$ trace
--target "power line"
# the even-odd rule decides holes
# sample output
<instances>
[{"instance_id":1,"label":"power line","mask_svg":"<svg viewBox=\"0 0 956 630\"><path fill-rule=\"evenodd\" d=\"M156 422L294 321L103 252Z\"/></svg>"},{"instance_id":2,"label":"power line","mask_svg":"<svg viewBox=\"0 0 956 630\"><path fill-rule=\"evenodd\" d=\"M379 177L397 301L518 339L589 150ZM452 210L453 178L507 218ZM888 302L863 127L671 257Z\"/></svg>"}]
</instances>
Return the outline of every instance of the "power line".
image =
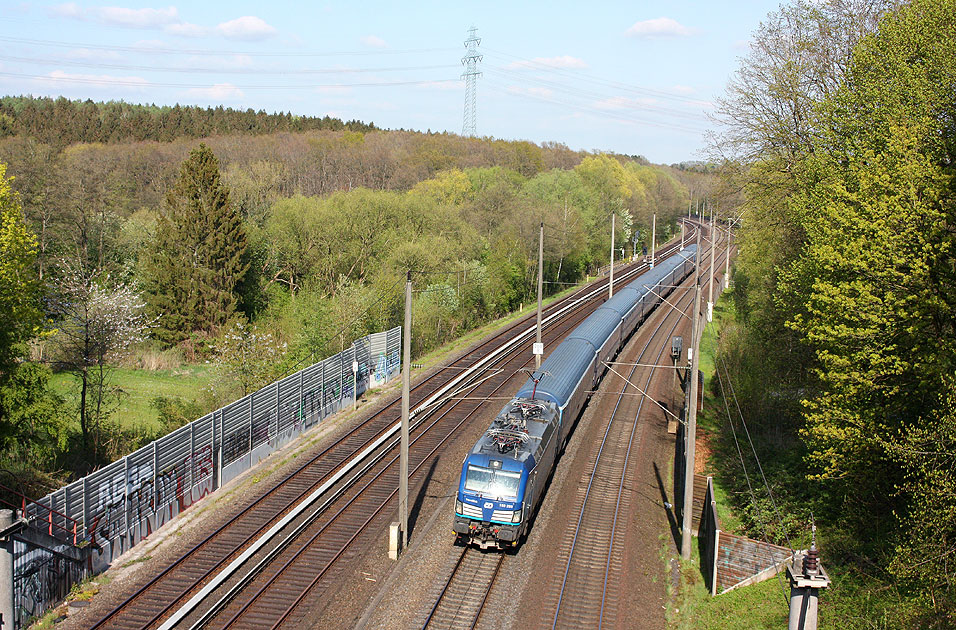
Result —
<instances>
[{"instance_id":1,"label":"power line","mask_svg":"<svg viewBox=\"0 0 956 630\"><path fill-rule=\"evenodd\" d=\"M760 512L756 496L738 440L734 423L731 417L726 395L723 384L723 380L721 376L715 359L715 370L717 374L728 422L731 426L734 442L749 491L754 509L759 516ZM779 571L776 572L778 583L781 587L785 601L789 607L789 598L781 577ZM765 523L760 523L763 536L765 542L770 545L767 529ZM776 566L776 561L772 549L768 549L772 566ZM790 552L793 553L792 547Z\"/></svg>"},{"instance_id":2,"label":"power line","mask_svg":"<svg viewBox=\"0 0 956 630\"><path fill-rule=\"evenodd\" d=\"M70 48L81 48L121 52L132 52L146 54L200 55L218 56L225 55L240 55L252 57L316 57L393 55L444 52L455 50L454 48L429 48L398 50L355 51L299 52L272 52L195 49L157 47L147 46L124 46L70 42L0 36L0 41L51 47Z\"/></svg>"},{"instance_id":3,"label":"power line","mask_svg":"<svg viewBox=\"0 0 956 630\"><path fill-rule=\"evenodd\" d=\"M158 66L131 64L118 64L102 62L50 59L0 55L0 60L37 65L58 65L104 69L151 71L182 73L251 74L287 75L334 74L344 74L376 72L409 71L431 70L438 69L446 70L456 67L451 65L402 66L367 68L325 68L315 69L285 70L269 68L258 69L248 68L193 68L170 66Z\"/></svg>"},{"instance_id":4,"label":"power line","mask_svg":"<svg viewBox=\"0 0 956 630\"><path fill-rule=\"evenodd\" d=\"M724 366L724 370L737 411L752 451L759 471L773 508L780 522L782 530L787 541L788 546L793 553L794 551L791 541L784 525L782 516L780 511L776 504L772 491L765 475L748 428L745 421L731 381L729 374ZM715 368L718 364L715 360Z\"/></svg>"},{"instance_id":5,"label":"power line","mask_svg":"<svg viewBox=\"0 0 956 630\"><path fill-rule=\"evenodd\" d=\"M99 77L77 76L36 75L8 72L0 72L0 76L23 78L45 81L130 87L150 88L161 87L186 88L210 88L215 86L208 83L189 83L155 82L129 77ZM392 87L416 85L432 85L457 83L457 80L447 79L421 80L345 83L306 84L300 83L295 84L249 85L229 85L238 89L259 90L290 90L324 88Z\"/></svg>"},{"instance_id":6,"label":"power line","mask_svg":"<svg viewBox=\"0 0 956 630\"><path fill-rule=\"evenodd\" d=\"M507 86L491 81L489 85L500 88L502 92L535 100L565 107L600 117L618 120L625 122L696 134L704 133L706 130L702 128L693 128L680 125L624 115L590 106L573 103L546 96L525 92L516 93L510 90Z\"/></svg>"},{"instance_id":7,"label":"power line","mask_svg":"<svg viewBox=\"0 0 956 630\"><path fill-rule=\"evenodd\" d=\"M511 64L516 68L526 68L532 70L546 71L564 75L578 80L616 89L644 95L650 95L661 98L698 105L704 104L698 99L677 95L666 91L643 87L590 75L578 69L554 66L546 60L527 59L492 49L488 49L489 53L516 60L517 65Z\"/></svg>"},{"instance_id":8,"label":"power line","mask_svg":"<svg viewBox=\"0 0 956 630\"><path fill-rule=\"evenodd\" d=\"M533 83L558 90L563 94L574 94L593 99L602 98L607 101L622 97L603 94L536 77L529 77L517 72L495 67L488 67L491 72L509 78L513 78L523 83ZM665 115L697 121L707 120L701 114L660 107L653 104L631 101L627 103L634 109L645 110L660 113Z\"/></svg>"}]
</instances>

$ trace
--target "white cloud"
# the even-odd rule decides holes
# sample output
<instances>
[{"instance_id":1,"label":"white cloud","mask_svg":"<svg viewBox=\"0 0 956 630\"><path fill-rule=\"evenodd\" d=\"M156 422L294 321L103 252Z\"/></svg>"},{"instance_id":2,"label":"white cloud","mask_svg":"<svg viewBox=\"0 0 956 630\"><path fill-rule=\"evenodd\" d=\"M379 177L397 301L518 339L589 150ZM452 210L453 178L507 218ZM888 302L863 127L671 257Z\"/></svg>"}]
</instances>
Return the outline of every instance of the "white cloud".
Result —
<instances>
[{"instance_id":1,"label":"white cloud","mask_svg":"<svg viewBox=\"0 0 956 630\"><path fill-rule=\"evenodd\" d=\"M240 88L230 83L219 83L207 88L192 88L185 93L191 97L204 100L220 102L242 98L244 94Z\"/></svg>"},{"instance_id":2,"label":"white cloud","mask_svg":"<svg viewBox=\"0 0 956 630\"><path fill-rule=\"evenodd\" d=\"M71 18L82 19L83 15L83 10L75 3L71 2L54 6L50 9L52 14L61 17L67 17Z\"/></svg>"},{"instance_id":3,"label":"white cloud","mask_svg":"<svg viewBox=\"0 0 956 630\"><path fill-rule=\"evenodd\" d=\"M279 32L275 28L268 24L260 18L255 16L245 16L219 24L216 29L222 36L228 39L246 40L249 41L260 40L275 36Z\"/></svg>"},{"instance_id":4,"label":"white cloud","mask_svg":"<svg viewBox=\"0 0 956 630\"><path fill-rule=\"evenodd\" d=\"M381 38L374 35L368 35L360 38L361 43L368 47L377 48L386 48L388 44L385 40Z\"/></svg>"},{"instance_id":5,"label":"white cloud","mask_svg":"<svg viewBox=\"0 0 956 630\"><path fill-rule=\"evenodd\" d=\"M110 24L131 28L158 28L170 24L179 23L177 7L170 6L162 9L145 8L139 9L133 9L121 7L99 7L92 10L92 14L100 21Z\"/></svg>"},{"instance_id":6,"label":"white cloud","mask_svg":"<svg viewBox=\"0 0 956 630\"><path fill-rule=\"evenodd\" d=\"M100 87L113 87L136 88L149 86L149 82L145 78L136 76L126 76L79 74L69 73L59 70L48 73L44 78L35 80L39 83L46 85L60 85L64 82L92 85Z\"/></svg>"},{"instance_id":7,"label":"white cloud","mask_svg":"<svg viewBox=\"0 0 956 630\"><path fill-rule=\"evenodd\" d=\"M681 24L672 18L664 17L652 19L637 22L626 31L626 35L643 38L664 37L684 37L692 35L695 31Z\"/></svg>"},{"instance_id":8,"label":"white cloud","mask_svg":"<svg viewBox=\"0 0 956 630\"><path fill-rule=\"evenodd\" d=\"M207 27L185 22L179 22L166 25L163 30L172 35L180 37L202 37L208 35L209 31Z\"/></svg>"},{"instance_id":9,"label":"white cloud","mask_svg":"<svg viewBox=\"0 0 956 630\"><path fill-rule=\"evenodd\" d=\"M521 69L560 68L583 69L588 67L587 63L581 59L567 55L546 58L544 57L538 57L528 61L518 61L505 66L510 69Z\"/></svg>"},{"instance_id":10,"label":"white cloud","mask_svg":"<svg viewBox=\"0 0 956 630\"><path fill-rule=\"evenodd\" d=\"M173 6L162 8L146 8L136 9L114 6L102 6L85 9L73 2L52 6L51 13L56 16L82 20L92 20L102 23L128 28L144 29L157 28L162 28L172 25L181 24L177 8Z\"/></svg>"},{"instance_id":11,"label":"white cloud","mask_svg":"<svg viewBox=\"0 0 956 630\"><path fill-rule=\"evenodd\" d=\"M693 87L684 85L675 85L670 88L670 91L676 94L685 95L690 95L696 93L696 91Z\"/></svg>"}]
</instances>

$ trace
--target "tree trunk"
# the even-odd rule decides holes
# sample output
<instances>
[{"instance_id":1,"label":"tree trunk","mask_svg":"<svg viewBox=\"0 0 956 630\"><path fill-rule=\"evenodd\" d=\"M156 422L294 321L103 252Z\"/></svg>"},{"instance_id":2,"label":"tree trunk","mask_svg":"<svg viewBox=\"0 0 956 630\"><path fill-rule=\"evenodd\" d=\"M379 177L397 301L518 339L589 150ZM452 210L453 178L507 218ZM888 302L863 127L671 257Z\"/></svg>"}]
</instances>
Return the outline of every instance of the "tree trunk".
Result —
<instances>
[{"instance_id":1,"label":"tree trunk","mask_svg":"<svg viewBox=\"0 0 956 630\"><path fill-rule=\"evenodd\" d=\"M80 418L81 430L83 438L83 442L84 452L89 453L89 432L86 403L88 384L88 377L87 368L83 367L80 373L81 381L80 412Z\"/></svg>"}]
</instances>

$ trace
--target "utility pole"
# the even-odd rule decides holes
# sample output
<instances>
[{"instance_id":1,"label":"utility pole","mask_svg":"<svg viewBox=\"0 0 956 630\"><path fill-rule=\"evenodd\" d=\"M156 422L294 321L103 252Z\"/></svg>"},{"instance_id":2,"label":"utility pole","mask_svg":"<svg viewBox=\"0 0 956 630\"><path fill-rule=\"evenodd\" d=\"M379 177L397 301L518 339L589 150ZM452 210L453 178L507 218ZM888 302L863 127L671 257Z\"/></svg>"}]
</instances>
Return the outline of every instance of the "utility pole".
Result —
<instances>
[{"instance_id":1,"label":"utility pole","mask_svg":"<svg viewBox=\"0 0 956 630\"><path fill-rule=\"evenodd\" d=\"M614 261L614 251L615 229L615 219L616 215L612 211L611 237L610 256L610 268L609 289L608 300L613 296Z\"/></svg>"},{"instance_id":2,"label":"utility pole","mask_svg":"<svg viewBox=\"0 0 956 630\"><path fill-rule=\"evenodd\" d=\"M725 260L724 283L725 288L729 288L729 264L731 249L731 240L732 234L731 232L730 221L728 221L726 240L726 256Z\"/></svg>"},{"instance_id":3,"label":"utility pole","mask_svg":"<svg viewBox=\"0 0 956 630\"><path fill-rule=\"evenodd\" d=\"M682 221L681 224L681 241L680 250L678 251L683 251L684 249L684 243L686 228L686 222Z\"/></svg>"},{"instance_id":4,"label":"utility pole","mask_svg":"<svg viewBox=\"0 0 956 630\"><path fill-rule=\"evenodd\" d=\"M402 534L401 550L407 549L408 539L408 499L409 421L410 361L412 290L411 270L408 270L406 281L403 350L403 359L401 421L400 456L399 485L399 521Z\"/></svg>"},{"instance_id":5,"label":"utility pole","mask_svg":"<svg viewBox=\"0 0 956 630\"><path fill-rule=\"evenodd\" d=\"M818 616L818 605L819 591L828 587L830 583L830 579L819 562L819 553L815 545L815 534L816 528L815 523L812 527L812 540L810 548L804 556L795 556L793 563L787 566L786 573L791 586L790 607L788 626L788 630L817 630Z\"/></svg>"},{"instance_id":6,"label":"utility pole","mask_svg":"<svg viewBox=\"0 0 956 630\"><path fill-rule=\"evenodd\" d=\"M715 276L715 272L714 265L717 233L713 212L711 215L710 240L710 263L708 292L707 315L707 321L711 322L713 318L713 288Z\"/></svg>"},{"instance_id":7,"label":"utility pole","mask_svg":"<svg viewBox=\"0 0 956 630\"><path fill-rule=\"evenodd\" d=\"M687 419L687 424L685 432L685 455L684 490L682 516L682 530L681 557L686 560L690 558L694 481L696 434L696 421L698 390L700 311L701 292L700 281L700 232L698 232L696 257L695 298L692 314L693 318L692 333L689 351L691 363L688 410L686 415Z\"/></svg>"},{"instance_id":8,"label":"utility pole","mask_svg":"<svg viewBox=\"0 0 956 630\"><path fill-rule=\"evenodd\" d=\"M0 628L5 630L14 628L15 595L14 590L14 541L12 535L18 530L16 516L14 510L0 509Z\"/></svg>"},{"instance_id":9,"label":"utility pole","mask_svg":"<svg viewBox=\"0 0 956 630\"><path fill-rule=\"evenodd\" d=\"M656 213L654 213L652 220L652 228L651 249L651 253L650 268L654 268L655 260L656 233Z\"/></svg>"},{"instance_id":10,"label":"utility pole","mask_svg":"<svg viewBox=\"0 0 956 630\"><path fill-rule=\"evenodd\" d=\"M539 369L541 364L541 357L543 353L543 348L541 340L542 314L543 273L543 222L541 222L539 230L539 245L538 268L537 303L536 341L533 347L533 351L535 356L535 363L536 369Z\"/></svg>"},{"instance_id":11,"label":"utility pole","mask_svg":"<svg viewBox=\"0 0 956 630\"><path fill-rule=\"evenodd\" d=\"M468 30L468 37L464 43L467 50L466 55L460 60L466 69L460 77L466 81L466 90L463 117L463 136L476 136L477 106L476 102L477 90L477 79L482 73L476 68L483 57L477 49L481 41L477 36L477 28L473 26Z\"/></svg>"}]
</instances>

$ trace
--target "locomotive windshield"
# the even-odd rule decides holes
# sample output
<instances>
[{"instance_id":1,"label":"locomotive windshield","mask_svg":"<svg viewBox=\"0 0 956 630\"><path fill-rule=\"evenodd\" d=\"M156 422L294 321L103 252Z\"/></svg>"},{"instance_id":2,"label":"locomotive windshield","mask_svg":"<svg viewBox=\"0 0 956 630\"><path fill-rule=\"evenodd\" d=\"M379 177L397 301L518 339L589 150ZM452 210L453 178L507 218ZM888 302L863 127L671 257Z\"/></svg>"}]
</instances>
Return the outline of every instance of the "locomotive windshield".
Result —
<instances>
[{"instance_id":1,"label":"locomotive windshield","mask_svg":"<svg viewBox=\"0 0 956 630\"><path fill-rule=\"evenodd\" d=\"M517 498L520 477L520 473L501 470L495 470L478 466L468 465L464 488L470 491L476 492L486 496L505 497Z\"/></svg>"}]
</instances>

